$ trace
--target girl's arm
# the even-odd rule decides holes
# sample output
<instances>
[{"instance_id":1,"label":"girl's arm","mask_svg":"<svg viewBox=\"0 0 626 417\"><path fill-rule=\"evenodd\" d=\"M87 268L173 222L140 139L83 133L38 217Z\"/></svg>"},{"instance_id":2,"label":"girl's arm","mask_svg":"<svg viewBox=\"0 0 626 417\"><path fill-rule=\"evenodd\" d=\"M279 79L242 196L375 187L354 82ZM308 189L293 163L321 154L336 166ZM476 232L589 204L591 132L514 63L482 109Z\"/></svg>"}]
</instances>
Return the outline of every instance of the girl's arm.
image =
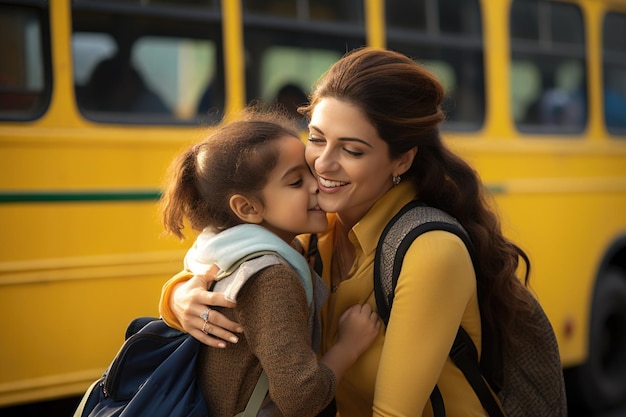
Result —
<instances>
[{"instance_id":1,"label":"girl's arm","mask_svg":"<svg viewBox=\"0 0 626 417\"><path fill-rule=\"evenodd\" d=\"M238 316L245 329L246 341L268 375L271 398L284 416L314 416L325 408L334 396L337 382L346 370L374 340L379 331L380 321L370 307L353 306L343 315L337 343L320 361L311 346L311 336L308 323L309 313L305 294L299 279L291 269L285 266L273 268L272 276L267 273L252 278L239 293L237 307Z\"/></svg>"}]
</instances>

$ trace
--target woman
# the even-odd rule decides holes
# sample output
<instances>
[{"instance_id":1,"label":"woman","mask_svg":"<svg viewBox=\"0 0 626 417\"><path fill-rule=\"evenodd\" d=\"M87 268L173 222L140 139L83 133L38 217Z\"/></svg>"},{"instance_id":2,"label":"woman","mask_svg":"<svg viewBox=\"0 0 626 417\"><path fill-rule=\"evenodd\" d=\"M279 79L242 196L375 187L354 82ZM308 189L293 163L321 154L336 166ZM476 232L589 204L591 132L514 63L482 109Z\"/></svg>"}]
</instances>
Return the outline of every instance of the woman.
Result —
<instances>
[{"instance_id":1,"label":"woman","mask_svg":"<svg viewBox=\"0 0 626 417\"><path fill-rule=\"evenodd\" d=\"M329 230L319 235L318 246L324 268L322 277L332 291L322 313L322 351L330 347L337 330L339 314L349 305L363 303L375 306L372 275L376 244L386 224L408 201L416 199L445 211L455 217L466 229L475 246L477 261L475 270L466 247L458 237L445 231L432 231L419 236L409 248L399 278L389 323L374 343L345 374L337 389L336 397L340 417L365 416L431 416L429 397L435 385L439 387L445 403L447 416L482 416L486 414L468 383L448 355L459 326L463 326L481 352L482 331L492 336L505 346L514 340L510 325L522 320L530 308L530 296L515 275L520 257L526 259L525 253L503 236L497 216L491 211L476 171L442 144L439 128L445 117L442 109L443 87L433 75L404 55L386 50L362 49L349 53L332 66L314 87L309 105L301 109L310 119L306 159L318 182L320 207L329 213ZM206 283L197 280L167 286L167 291L176 290L173 298L167 293L160 306L169 322L195 334L202 323L197 316L207 304L216 303L215 296L205 291ZM231 338L235 325L215 316L211 335Z\"/></svg>"}]
</instances>

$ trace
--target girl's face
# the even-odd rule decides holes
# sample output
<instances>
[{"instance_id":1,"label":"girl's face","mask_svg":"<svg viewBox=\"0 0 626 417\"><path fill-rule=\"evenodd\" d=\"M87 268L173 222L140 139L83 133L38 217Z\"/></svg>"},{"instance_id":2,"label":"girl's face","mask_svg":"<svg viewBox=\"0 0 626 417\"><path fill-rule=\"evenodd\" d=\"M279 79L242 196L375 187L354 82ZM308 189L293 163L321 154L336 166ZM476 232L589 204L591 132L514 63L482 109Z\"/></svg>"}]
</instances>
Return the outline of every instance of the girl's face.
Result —
<instances>
[{"instance_id":1,"label":"girl's face","mask_svg":"<svg viewBox=\"0 0 626 417\"><path fill-rule=\"evenodd\" d=\"M309 129L309 138L306 147L306 160L317 178L320 192L318 199L321 208L328 212L336 212L344 224L351 227L362 218L378 199L382 196L393 186L392 175L404 173L399 168L398 161L390 160L388 145L378 134L375 128L359 108L347 102L332 98L324 98L313 108Z\"/></svg>"},{"instance_id":2,"label":"girl's face","mask_svg":"<svg viewBox=\"0 0 626 417\"><path fill-rule=\"evenodd\" d=\"M262 191L263 203L260 210L263 220L260 224L290 243L297 234L306 233L318 233L327 229L326 213L319 208L318 201L318 190L317 183L310 171L304 157L304 145L300 139L287 135L277 141L279 158L275 167L271 172L265 186Z\"/></svg>"}]
</instances>

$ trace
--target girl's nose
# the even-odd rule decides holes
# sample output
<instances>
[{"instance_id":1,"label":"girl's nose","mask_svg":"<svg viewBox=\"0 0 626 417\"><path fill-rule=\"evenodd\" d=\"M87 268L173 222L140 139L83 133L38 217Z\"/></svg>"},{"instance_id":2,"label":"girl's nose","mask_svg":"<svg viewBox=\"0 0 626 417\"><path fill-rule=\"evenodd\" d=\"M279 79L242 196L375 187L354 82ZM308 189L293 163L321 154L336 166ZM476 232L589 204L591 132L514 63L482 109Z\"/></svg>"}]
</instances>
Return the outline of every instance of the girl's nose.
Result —
<instances>
[{"instance_id":1,"label":"girl's nose","mask_svg":"<svg viewBox=\"0 0 626 417\"><path fill-rule=\"evenodd\" d=\"M309 190L311 194L317 194L319 193L319 189L317 180L315 177L311 176L311 182L310 180Z\"/></svg>"}]
</instances>

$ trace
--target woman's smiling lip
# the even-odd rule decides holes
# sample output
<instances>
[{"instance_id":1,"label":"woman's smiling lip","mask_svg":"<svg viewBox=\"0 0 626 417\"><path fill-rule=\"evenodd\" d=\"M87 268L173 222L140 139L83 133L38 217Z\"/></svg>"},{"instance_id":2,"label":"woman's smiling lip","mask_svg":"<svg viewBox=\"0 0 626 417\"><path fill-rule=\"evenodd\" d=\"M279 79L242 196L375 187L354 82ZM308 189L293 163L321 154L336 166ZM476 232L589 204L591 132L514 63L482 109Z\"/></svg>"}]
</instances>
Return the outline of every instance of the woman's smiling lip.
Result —
<instances>
[{"instance_id":1,"label":"woman's smiling lip","mask_svg":"<svg viewBox=\"0 0 626 417\"><path fill-rule=\"evenodd\" d=\"M332 180L327 179L320 176L319 178L318 176L318 182L319 186L325 190L329 190L336 189L345 185L349 184L348 182L344 182L340 181Z\"/></svg>"}]
</instances>

